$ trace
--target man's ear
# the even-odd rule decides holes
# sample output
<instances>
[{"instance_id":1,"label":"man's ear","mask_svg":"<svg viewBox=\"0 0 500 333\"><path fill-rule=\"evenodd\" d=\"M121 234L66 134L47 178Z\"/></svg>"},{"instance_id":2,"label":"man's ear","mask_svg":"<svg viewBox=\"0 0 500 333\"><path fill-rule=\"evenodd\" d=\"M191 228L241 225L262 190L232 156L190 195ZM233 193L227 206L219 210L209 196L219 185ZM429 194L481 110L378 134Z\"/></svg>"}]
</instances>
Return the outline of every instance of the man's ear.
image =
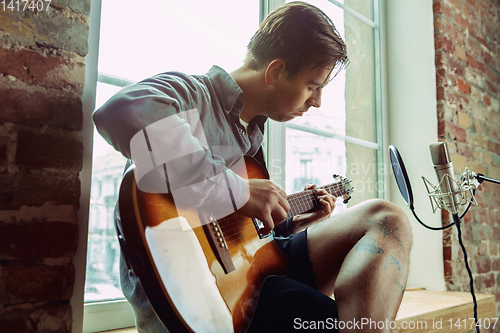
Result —
<instances>
[{"instance_id":1,"label":"man's ear","mask_svg":"<svg viewBox=\"0 0 500 333\"><path fill-rule=\"evenodd\" d=\"M281 79L286 78L285 62L283 60L279 59L273 59L268 65L265 71L265 80L266 84L270 85L274 85L275 84Z\"/></svg>"}]
</instances>

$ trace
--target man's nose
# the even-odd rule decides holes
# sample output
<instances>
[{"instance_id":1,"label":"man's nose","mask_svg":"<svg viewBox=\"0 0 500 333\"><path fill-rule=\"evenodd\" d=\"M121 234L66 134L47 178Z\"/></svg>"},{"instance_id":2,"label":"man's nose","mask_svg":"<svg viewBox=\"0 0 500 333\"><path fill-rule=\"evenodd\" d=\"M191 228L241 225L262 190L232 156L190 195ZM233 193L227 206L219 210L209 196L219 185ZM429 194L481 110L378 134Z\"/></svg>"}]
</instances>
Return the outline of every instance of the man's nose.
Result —
<instances>
[{"instance_id":1,"label":"man's nose","mask_svg":"<svg viewBox=\"0 0 500 333\"><path fill-rule=\"evenodd\" d=\"M310 97L308 105L318 108L321 106L321 100L322 92L322 88L319 88L315 90L313 95Z\"/></svg>"}]
</instances>

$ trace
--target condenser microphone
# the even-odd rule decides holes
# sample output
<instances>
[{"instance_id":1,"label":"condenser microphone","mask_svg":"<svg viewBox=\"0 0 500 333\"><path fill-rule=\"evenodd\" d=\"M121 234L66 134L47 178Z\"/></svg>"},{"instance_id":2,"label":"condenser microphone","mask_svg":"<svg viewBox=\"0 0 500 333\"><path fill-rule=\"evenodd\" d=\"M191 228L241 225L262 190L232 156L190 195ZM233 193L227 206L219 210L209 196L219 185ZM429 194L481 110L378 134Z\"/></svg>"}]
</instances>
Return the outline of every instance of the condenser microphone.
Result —
<instances>
[{"instance_id":1,"label":"condenser microphone","mask_svg":"<svg viewBox=\"0 0 500 333\"><path fill-rule=\"evenodd\" d=\"M439 183L439 187L443 200L444 208L454 213L456 213L461 204L461 197L459 187L454 179L454 175L453 164L449 156L447 145L444 141L438 143L434 143L429 146L431 156Z\"/></svg>"}]
</instances>

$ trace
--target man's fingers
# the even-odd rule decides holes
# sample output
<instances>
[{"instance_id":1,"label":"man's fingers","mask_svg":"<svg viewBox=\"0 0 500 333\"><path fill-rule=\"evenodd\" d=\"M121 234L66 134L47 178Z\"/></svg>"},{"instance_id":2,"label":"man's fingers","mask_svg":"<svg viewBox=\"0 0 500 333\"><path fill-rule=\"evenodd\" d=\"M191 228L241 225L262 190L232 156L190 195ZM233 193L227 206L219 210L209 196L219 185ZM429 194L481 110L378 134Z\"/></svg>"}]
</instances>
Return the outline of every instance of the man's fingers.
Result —
<instances>
[{"instance_id":1,"label":"man's fingers","mask_svg":"<svg viewBox=\"0 0 500 333\"><path fill-rule=\"evenodd\" d=\"M269 180L257 179L250 179L248 182L250 197L245 205L242 206L239 211L243 215L250 217L254 217L260 220L265 225L261 233L270 233L274 226L286 219L287 213L290 209L290 205L287 200L287 195L281 188Z\"/></svg>"},{"instance_id":2,"label":"man's fingers","mask_svg":"<svg viewBox=\"0 0 500 333\"><path fill-rule=\"evenodd\" d=\"M287 210L286 210L281 206L275 206L274 209L271 214L275 226L287 218L287 213L289 209Z\"/></svg>"},{"instance_id":3,"label":"man's fingers","mask_svg":"<svg viewBox=\"0 0 500 333\"><path fill-rule=\"evenodd\" d=\"M286 196L284 197L280 196L279 198L278 196L278 201L279 207L283 209L285 212L285 219L287 214L287 213L290 209L290 205L288 201Z\"/></svg>"},{"instance_id":4,"label":"man's fingers","mask_svg":"<svg viewBox=\"0 0 500 333\"><path fill-rule=\"evenodd\" d=\"M316 188L316 185L314 184L307 184L304 186L304 190L310 190Z\"/></svg>"},{"instance_id":5,"label":"man's fingers","mask_svg":"<svg viewBox=\"0 0 500 333\"><path fill-rule=\"evenodd\" d=\"M326 190L322 189L319 189L315 190L315 193L318 197L320 203L323 207L325 214L331 214L333 211L336 205L336 198L328 193Z\"/></svg>"},{"instance_id":6,"label":"man's fingers","mask_svg":"<svg viewBox=\"0 0 500 333\"><path fill-rule=\"evenodd\" d=\"M275 226L287 218L287 214L289 207L286 210L280 203L279 205L275 204L276 205L269 205L269 210L265 210L263 219L259 219L264 223L264 228L262 231L263 234L267 234L273 230ZM286 200L284 201L288 204Z\"/></svg>"},{"instance_id":7,"label":"man's fingers","mask_svg":"<svg viewBox=\"0 0 500 333\"><path fill-rule=\"evenodd\" d=\"M274 224L275 225L271 216L272 215L268 215L260 218L259 219L263 224L262 235L266 235L270 233L274 228Z\"/></svg>"},{"instance_id":8,"label":"man's fingers","mask_svg":"<svg viewBox=\"0 0 500 333\"><path fill-rule=\"evenodd\" d=\"M278 191L280 195L286 199L287 197L287 195L285 191L276 185L275 186Z\"/></svg>"},{"instance_id":9,"label":"man's fingers","mask_svg":"<svg viewBox=\"0 0 500 333\"><path fill-rule=\"evenodd\" d=\"M319 200L321 201L320 202L323 206L324 211L325 209L325 213L331 214L335 208L336 207L335 202L333 202L330 200L323 198Z\"/></svg>"}]
</instances>

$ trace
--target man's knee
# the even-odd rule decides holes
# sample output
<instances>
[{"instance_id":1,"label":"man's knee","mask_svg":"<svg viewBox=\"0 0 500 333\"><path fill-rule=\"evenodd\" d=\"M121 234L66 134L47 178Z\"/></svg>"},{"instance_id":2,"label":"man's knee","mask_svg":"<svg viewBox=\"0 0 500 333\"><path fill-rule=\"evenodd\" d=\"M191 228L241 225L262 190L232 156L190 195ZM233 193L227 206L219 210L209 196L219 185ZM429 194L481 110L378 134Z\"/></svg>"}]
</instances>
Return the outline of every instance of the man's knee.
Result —
<instances>
[{"instance_id":1,"label":"man's knee","mask_svg":"<svg viewBox=\"0 0 500 333\"><path fill-rule=\"evenodd\" d=\"M399 239L400 239L411 246L412 240L412 230L406 213L399 207L393 203L383 199L373 199L366 202L373 218L367 222L371 222L371 227L376 228L383 231L397 234Z\"/></svg>"}]
</instances>

